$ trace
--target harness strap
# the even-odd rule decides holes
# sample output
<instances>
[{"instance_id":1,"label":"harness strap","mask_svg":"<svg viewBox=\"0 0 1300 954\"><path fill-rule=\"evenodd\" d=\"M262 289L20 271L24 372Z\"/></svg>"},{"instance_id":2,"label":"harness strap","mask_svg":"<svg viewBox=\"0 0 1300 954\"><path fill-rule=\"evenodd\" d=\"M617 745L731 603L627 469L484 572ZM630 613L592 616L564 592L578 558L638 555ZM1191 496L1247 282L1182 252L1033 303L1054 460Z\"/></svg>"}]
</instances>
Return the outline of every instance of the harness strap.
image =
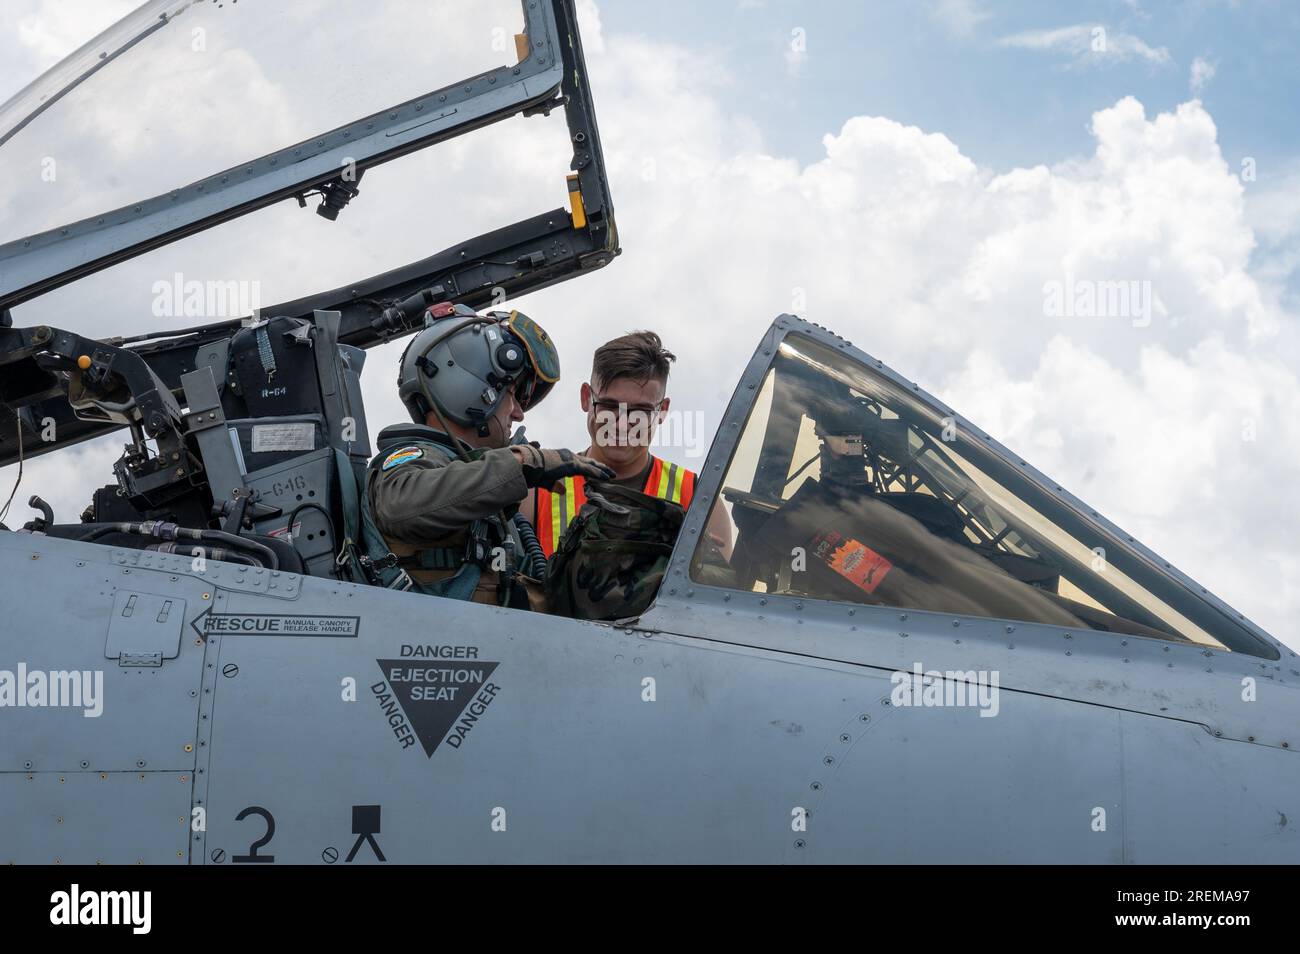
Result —
<instances>
[{"instance_id":1,"label":"harness strap","mask_svg":"<svg viewBox=\"0 0 1300 954\"><path fill-rule=\"evenodd\" d=\"M377 585L399 590L410 590L414 583L405 570L398 566L396 557L390 552L361 503L358 485L364 478L366 471L355 467L342 451L334 449L344 514L344 536L336 562L338 566L345 569L353 582ZM376 553L385 553L383 557L372 557Z\"/></svg>"},{"instance_id":2,"label":"harness strap","mask_svg":"<svg viewBox=\"0 0 1300 954\"><path fill-rule=\"evenodd\" d=\"M453 570L462 565L463 552L453 547L425 548L412 554L395 558L398 565L406 569L429 570Z\"/></svg>"}]
</instances>

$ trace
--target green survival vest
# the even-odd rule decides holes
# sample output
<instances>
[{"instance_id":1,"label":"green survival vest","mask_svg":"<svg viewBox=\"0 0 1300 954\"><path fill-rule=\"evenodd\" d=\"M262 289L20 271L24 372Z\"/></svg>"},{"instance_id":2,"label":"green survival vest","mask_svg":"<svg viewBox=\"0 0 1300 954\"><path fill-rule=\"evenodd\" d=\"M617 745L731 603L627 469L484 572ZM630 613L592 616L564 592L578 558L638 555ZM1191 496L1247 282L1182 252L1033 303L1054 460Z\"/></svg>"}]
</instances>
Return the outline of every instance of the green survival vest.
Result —
<instances>
[{"instance_id":1,"label":"green survival vest","mask_svg":"<svg viewBox=\"0 0 1300 954\"><path fill-rule=\"evenodd\" d=\"M638 616L650 606L661 584L685 514L681 505L613 483L589 481L584 485L587 499L575 520L570 524L548 564L545 585L554 613L580 619L613 621Z\"/></svg>"}]
</instances>

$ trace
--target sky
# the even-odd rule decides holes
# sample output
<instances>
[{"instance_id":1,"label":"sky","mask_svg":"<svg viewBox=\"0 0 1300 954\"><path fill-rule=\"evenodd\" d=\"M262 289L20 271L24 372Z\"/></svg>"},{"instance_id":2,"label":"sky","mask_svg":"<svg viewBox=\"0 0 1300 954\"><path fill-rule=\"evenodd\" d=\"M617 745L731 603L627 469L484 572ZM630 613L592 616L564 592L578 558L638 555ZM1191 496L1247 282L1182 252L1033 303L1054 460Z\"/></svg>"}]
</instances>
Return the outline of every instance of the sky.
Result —
<instances>
[{"instance_id":1,"label":"sky","mask_svg":"<svg viewBox=\"0 0 1300 954\"><path fill-rule=\"evenodd\" d=\"M1300 5L1275 0L1040 2L921 0L914 2L580 2L580 20L624 254L606 269L515 301L560 343L564 380L528 420L529 435L554 445L585 441L576 394L594 346L631 328L654 327L678 356L669 391L683 422L665 456L698 468L737 378L770 320L788 310L833 329L931 391L1289 645L1300 646L1300 511L1286 495L1299 484L1300 138L1293 93L1300 78ZM200 3L187 15L206 32L160 31L145 57L123 58L0 150L0 174L31 186L0 199L0 241L152 195L506 60L502 41L521 27L517 3L369 0L348 17L323 0ZM156 316L153 286L179 272L189 278L257 282L263 304L285 301L418 259L478 233L565 203L566 137L558 120L517 119L369 171L359 196L333 224L288 202L154 252L15 308L16 324L50 323L101 336L198 323L190 316ZM0 37L0 100L11 95L135 5L117 0L6 0L15 27ZM16 506L38 491L65 521L75 519L122 449L119 435L29 463ZM393 387L400 345L371 350L363 379L371 430L405 418ZM1118 282L1134 289L1134 313L1102 318L1052 306L1053 293ZM16 472L0 470L5 497Z\"/></svg>"}]
</instances>

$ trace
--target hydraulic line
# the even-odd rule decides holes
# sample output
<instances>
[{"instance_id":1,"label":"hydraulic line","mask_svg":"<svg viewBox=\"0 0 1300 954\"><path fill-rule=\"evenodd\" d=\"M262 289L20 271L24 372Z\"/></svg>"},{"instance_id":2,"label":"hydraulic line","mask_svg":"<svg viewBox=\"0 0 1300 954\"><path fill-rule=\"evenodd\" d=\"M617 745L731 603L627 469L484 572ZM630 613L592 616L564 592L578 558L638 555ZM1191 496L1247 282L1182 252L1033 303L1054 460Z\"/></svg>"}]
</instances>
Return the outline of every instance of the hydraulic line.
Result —
<instances>
[{"instance_id":1,"label":"hydraulic line","mask_svg":"<svg viewBox=\"0 0 1300 954\"><path fill-rule=\"evenodd\" d=\"M185 528L174 523L162 521L112 523L96 528L80 540L90 542L112 532L151 537L163 541L192 540L224 543L226 547L258 554L260 564L274 570L279 570L279 559L271 548L257 541L219 530Z\"/></svg>"}]
</instances>

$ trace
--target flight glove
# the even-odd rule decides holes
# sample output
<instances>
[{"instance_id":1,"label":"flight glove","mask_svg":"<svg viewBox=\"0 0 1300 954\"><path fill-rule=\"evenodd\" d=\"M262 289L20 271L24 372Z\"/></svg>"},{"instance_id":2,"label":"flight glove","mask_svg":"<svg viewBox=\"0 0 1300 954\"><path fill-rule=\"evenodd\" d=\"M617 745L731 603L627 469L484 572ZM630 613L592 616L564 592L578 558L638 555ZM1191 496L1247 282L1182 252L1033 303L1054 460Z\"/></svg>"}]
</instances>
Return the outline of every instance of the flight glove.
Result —
<instances>
[{"instance_id":1,"label":"flight glove","mask_svg":"<svg viewBox=\"0 0 1300 954\"><path fill-rule=\"evenodd\" d=\"M615 476L613 471L589 457L576 454L567 449L542 449L530 444L510 445L510 449L520 459L526 484L530 487L549 489L561 479L571 476L580 476L586 479L599 480L610 480Z\"/></svg>"}]
</instances>

